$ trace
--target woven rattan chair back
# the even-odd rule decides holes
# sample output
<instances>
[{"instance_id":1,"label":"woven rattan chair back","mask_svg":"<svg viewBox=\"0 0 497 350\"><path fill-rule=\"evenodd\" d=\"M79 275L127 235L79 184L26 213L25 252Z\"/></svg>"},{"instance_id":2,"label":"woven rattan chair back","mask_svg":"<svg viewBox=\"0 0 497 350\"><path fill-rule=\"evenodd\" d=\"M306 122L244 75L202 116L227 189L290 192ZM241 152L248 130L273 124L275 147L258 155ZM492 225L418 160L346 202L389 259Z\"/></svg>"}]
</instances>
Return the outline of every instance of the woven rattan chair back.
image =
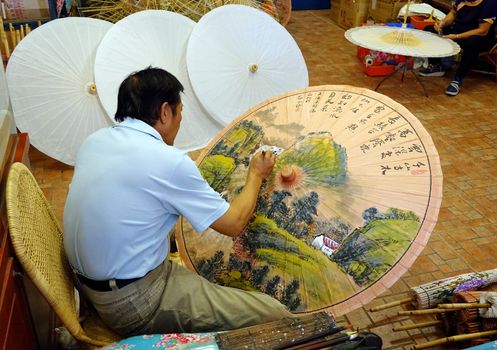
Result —
<instances>
[{"instance_id":1,"label":"woven rattan chair back","mask_svg":"<svg viewBox=\"0 0 497 350\"><path fill-rule=\"evenodd\" d=\"M117 340L115 335L108 329L101 327L93 327L94 334L87 333L82 327L77 316L74 286L72 279L72 273L64 251L62 231L58 222L46 198L29 169L23 163L14 163L9 170L6 192L6 199L9 229L12 243L17 257L26 273L48 302L64 325L76 340L88 344L100 346L105 345ZM99 322L90 321L89 323L94 324Z\"/></svg>"}]
</instances>

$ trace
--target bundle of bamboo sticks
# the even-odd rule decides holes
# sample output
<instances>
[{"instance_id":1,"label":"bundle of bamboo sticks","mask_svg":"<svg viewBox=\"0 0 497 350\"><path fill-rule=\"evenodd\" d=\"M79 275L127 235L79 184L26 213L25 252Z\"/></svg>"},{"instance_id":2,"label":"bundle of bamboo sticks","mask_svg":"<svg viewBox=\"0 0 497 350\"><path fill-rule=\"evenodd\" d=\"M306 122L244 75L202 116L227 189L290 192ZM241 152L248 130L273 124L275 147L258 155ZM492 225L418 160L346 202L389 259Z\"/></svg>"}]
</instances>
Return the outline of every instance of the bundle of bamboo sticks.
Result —
<instances>
[{"instance_id":1,"label":"bundle of bamboo sticks","mask_svg":"<svg viewBox=\"0 0 497 350\"><path fill-rule=\"evenodd\" d=\"M427 283L414 287L409 290L409 296L405 298L389 303L370 308L369 311L380 311L392 307L405 304L411 304L417 309L424 309L431 308L450 299L457 291L469 291L483 288L497 282L497 269L494 269L485 271L468 273L439 280Z\"/></svg>"},{"instance_id":2,"label":"bundle of bamboo sticks","mask_svg":"<svg viewBox=\"0 0 497 350\"><path fill-rule=\"evenodd\" d=\"M18 24L16 28L12 23L8 23L8 30L5 29L5 26L2 18L0 18L0 50L2 58L5 63L9 58L14 49L17 45L25 36L31 32L31 28L28 23L22 24ZM38 26L41 26L41 21L38 21Z\"/></svg>"},{"instance_id":3,"label":"bundle of bamboo sticks","mask_svg":"<svg viewBox=\"0 0 497 350\"><path fill-rule=\"evenodd\" d=\"M493 306L492 304L479 302L481 296L490 292L482 292L472 291L470 292L458 292L454 294L452 299L453 303L444 303L438 304L435 308L429 309L402 311L397 313L402 316L409 315L421 315L434 314L440 317L438 320L393 328L394 331L398 331L421 328L430 326L443 325L448 337L439 339L414 346L413 349L423 349L453 342L470 341L478 343L487 341L497 336L497 320L490 318L482 318L479 314L479 310L489 308Z\"/></svg>"},{"instance_id":4,"label":"bundle of bamboo sticks","mask_svg":"<svg viewBox=\"0 0 497 350\"><path fill-rule=\"evenodd\" d=\"M82 16L91 17L106 20L114 23L131 14L140 11L150 9L156 9L165 10L181 14L192 19L192 20L197 21L208 12L215 8L228 4L239 4L261 9L268 13L279 21L279 15L276 6L272 0L266 0L262 1L256 0L140 0L136 1L130 0L89 0L84 6L80 6L79 11Z\"/></svg>"},{"instance_id":5,"label":"bundle of bamboo sticks","mask_svg":"<svg viewBox=\"0 0 497 350\"><path fill-rule=\"evenodd\" d=\"M240 350L245 349L282 349L303 350L320 349L327 346L348 340L352 335L346 327L337 325L332 315L324 311L321 312L299 316L295 318L289 318L217 334L216 341L220 349Z\"/></svg>"}]
</instances>

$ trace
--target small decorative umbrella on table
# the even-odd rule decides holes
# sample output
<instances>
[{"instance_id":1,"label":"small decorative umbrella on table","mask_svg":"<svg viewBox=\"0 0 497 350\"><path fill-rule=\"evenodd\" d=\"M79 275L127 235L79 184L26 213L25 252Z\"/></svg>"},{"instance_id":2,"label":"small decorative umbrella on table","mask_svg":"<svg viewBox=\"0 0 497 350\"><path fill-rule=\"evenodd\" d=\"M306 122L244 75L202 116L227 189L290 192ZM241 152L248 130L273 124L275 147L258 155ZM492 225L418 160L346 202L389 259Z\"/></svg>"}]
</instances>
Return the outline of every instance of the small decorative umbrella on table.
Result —
<instances>
[{"instance_id":1,"label":"small decorative umbrella on table","mask_svg":"<svg viewBox=\"0 0 497 350\"><path fill-rule=\"evenodd\" d=\"M405 16L404 21L401 27L380 26L376 25L351 28L345 32L345 37L351 42L356 45L373 50L385 52L392 54L405 56L409 58L442 57L447 57L455 55L460 51L459 45L453 41L429 32L413 29L407 27L407 16ZM423 84L411 67L410 69L416 79L423 89L426 97L429 96ZM401 81L403 81L409 65L407 59L405 64L399 66L398 68L403 67L403 71ZM380 80L375 89L376 91L384 81L395 73L399 69L395 69L391 74ZM409 2L405 11L409 13Z\"/></svg>"},{"instance_id":2,"label":"small decorative umbrella on table","mask_svg":"<svg viewBox=\"0 0 497 350\"><path fill-rule=\"evenodd\" d=\"M176 229L181 256L187 266L216 283L252 290L260 290L277 298L295 312L311 312L328 309L338 316L367 303L394 283L412 264L425 245L436 222L442 194L442 175L437 152L430 137L419 121L404 107L387 97L366 89L331 85L293 91L266 101L240 116L224 129L197 160L200 170L212 187L230 200L239 192L244 183L251 155L261 148L278 153L273 175L268 179L260 192L254 217L242 235L233 239L210 230L197 234L185 220Z\"/></svg>"},{"instance_id":3,"label":"small decorative umbrella on table","mask_svg":"<svg viewBox=\"0 0 497 350\"><path fill-rule=\"evenodd\" d=\"M371 26L366 26L351 28L345 32L345 37L351 42L359 46L374 50L411 57L446 57L456 55L460 50L459 45L452 40L443 38L433 33L405 27L395 27L375 25Z\"/></svg>"},{"instance_id":4,"label":"small decorative umbrella on table","mask_svg":"<svg viewBox=\"0 0 497 350\"><path fill-rule=\"evenodd\" d=\"M84 139L90 134L98 129L112 124L101 105L98 96L93 74L93 64L97 48L105 33L112 27L112 23L91 18L69 17L51 21L30 32L16 47L7 65L7 79L15 121L20 130L29 133L31 143L38 149L49 156L70 165L74 164L76 153Z\"/></svg>"}]
</instances>

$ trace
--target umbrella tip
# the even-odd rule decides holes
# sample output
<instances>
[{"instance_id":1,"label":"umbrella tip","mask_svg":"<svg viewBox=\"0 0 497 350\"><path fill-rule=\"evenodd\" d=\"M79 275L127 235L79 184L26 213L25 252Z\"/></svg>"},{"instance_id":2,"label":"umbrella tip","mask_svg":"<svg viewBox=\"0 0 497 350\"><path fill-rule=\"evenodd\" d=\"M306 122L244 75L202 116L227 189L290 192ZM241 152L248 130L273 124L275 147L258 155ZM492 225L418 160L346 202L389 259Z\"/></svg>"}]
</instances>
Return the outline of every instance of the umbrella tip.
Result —
<instances>
[{"instance_id":1,"label":"umbrella tip","mask_svg":"<svg viewBox=\"0 0 497 350\"><path fill-rule=\"evenodd\" d=\"M85 87L86 91L90 94L95 95L97 92L96 84L93 82L88 82Z\"/></svg>"},{"instance_id":2,"label":"umbrella tip","mask_svg":"<svg viewBox=\"0 0 497 350\"><path fill-rule=\"evenodd\" d=\"M252 73L256 73L258 69L258 65L256 64L250 64L249 67L249 71Z\"/></svg>"},{"instance_id":3,"label":"umbrella tip","mask_svg":"<svg viewBox=\"0 0 497 350\"><path fill-rule=\"evenodd\" d=\"M295 170L291 167L284 167L281 171L280 173L281 177L284 182L289 182L293 181L296 177L296 175Z\"/></svg>"}]
</instances>

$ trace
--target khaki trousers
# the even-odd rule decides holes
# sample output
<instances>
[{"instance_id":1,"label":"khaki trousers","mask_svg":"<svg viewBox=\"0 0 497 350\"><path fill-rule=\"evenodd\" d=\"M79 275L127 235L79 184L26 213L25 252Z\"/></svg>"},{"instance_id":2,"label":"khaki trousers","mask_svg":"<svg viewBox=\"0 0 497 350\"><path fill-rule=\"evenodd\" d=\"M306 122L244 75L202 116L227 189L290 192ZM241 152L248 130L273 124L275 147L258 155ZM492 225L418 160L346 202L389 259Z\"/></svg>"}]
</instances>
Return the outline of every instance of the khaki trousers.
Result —
<instances>
[{"instance_id":1,"label":"khaki trousers","mask_svg":"<svg viewBox=\"0 0 497 350\"><path fill-rule=\"evenodd\" d=\"M273 298L263 293L245 291L238 289L216 285L177 264L166 259L165 262L142 278L118 290L105 292L95 291L75 281L78 288L94 307L104 322L122 336L129 336L138 334L217 331L235 329L281 319L287 317L295 317L286 307Z\"/></svg>"}]
</instances>

